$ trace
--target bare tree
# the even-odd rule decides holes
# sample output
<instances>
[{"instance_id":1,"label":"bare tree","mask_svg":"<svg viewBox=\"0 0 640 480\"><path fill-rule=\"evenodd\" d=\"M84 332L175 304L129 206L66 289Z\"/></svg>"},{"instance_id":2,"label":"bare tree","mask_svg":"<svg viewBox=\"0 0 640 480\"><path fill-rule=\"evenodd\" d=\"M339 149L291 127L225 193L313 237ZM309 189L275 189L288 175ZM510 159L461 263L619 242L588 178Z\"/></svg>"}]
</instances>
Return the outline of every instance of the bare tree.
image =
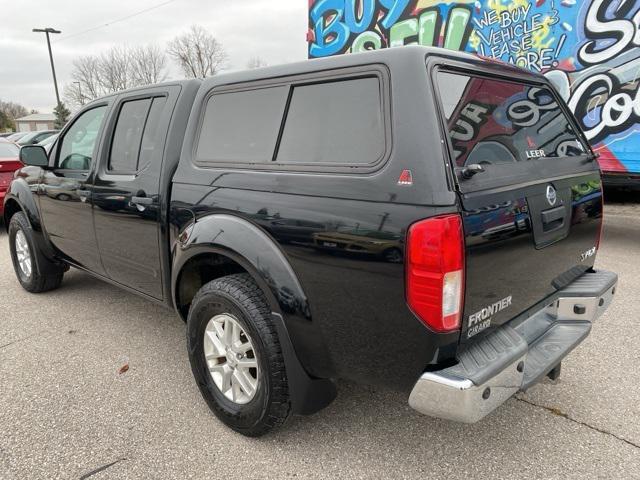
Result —
<instances>
[{"instance_id":1,"label":"bare tree","mask_svg":"<svg viewBox=\"0 0 640 480\"><path fill-rule=\"evenodd\" d=\"M10 132L15 130L15 122L11 119L8 117L7 113L2 110L0 110L0 132Z\"/></svg>"},{"instance_id":2,"label":"bare tree","mask_svg":"<svg viewBox=\"0 0 640 480\"><path fill-rule=\"evenodd\" d=\"M78 58L73 63L73 70L71 76L72 82L65 86L63 95L67 103L73 107L78 107L92 100L111 93L137 86L161 82L166 79L166 58L162 51L157 46L149 45L150 46L126 47L115 47L99 55L91 55Z\"/></svg>"},{"instance_id":3,"label":"bare tree","mask_svg":"<svg viewBox=\"0 0 640 480\"><path fill-rule=\"evenodd\" d=\"M228 57L221 43L210 33L200 26L192 25L188 33L178 36L168 44L167 52L179 65L187 77L194 78L202 78L215 75L224 68Z\"/></svg>"},{"instance_id":4,"label":"bare tree","mask_svg":"<svg viewBox=\"0 0 640 480\"><path fill-rule=\"evenodd\" d=\"M23 106L14 102L7 102L0 100L0 131L4 132L7 131L15 131L16 127L15 123L15 119L28 115L27 109Z\"/></svg>"},{"instance_id":5,"label":"bare tree","mask_svg":"<svg viewBox=\"0 0 640 480\"><path fill-rule=\"evenodd\" d=\"M27 109L23 106L17 103L13 102L7 102L0 100L0 111L4 112L4 113L10 120L14 120L21 117L26 116L28 113Z\"/></svg>"},{"instance_id":6,"label":"bare tree","mask_svg":"<svg viewBox=\"0 0 640 480\"><path fill-rule=\"evenodd\" d=\"M92 99L84 95L84 91L78 82L72 82L64 85L63 90L63 95L64 103L69 106L72 112L74 112L89 101L93 100Z\"/></svg>"},{"instance_id":7,"label":"bare tree","mask_svg":"<svg viewBox=\"0 0 640 480\"><path fill-rule=\"evenodd\" d=\"M268 64L264 59L259 56L252 56L247 63L247 68L250 69L254 69L268 66Z\"/></svg>"},{"instance_id":8,"label":"bare tree","mask_svg":"<svg viewBox=\"0 0 640 480\"><path fill-rule=\"evenodd\" d=\"M84 56L73 61L73 70L71 74L72 80L76 86L65 88L65 96L70 103L76 105L82 105L87 100L92 100L105 94L100 79L100 58L96 56ZM74 96L68 99L67 92Z\"/></svg>"},{"instance_id":9,"label":"bare tree","mask_svg":"<svg viewBox=\"0 0 640 480\"><path fill-rule=\"evenodd\" d=\"M166 57L159 47L152 45L141 46L131 49L130 56L132 78L133 82L139 85L155 84L163 81L167 78L167 74L165 70L166 62Z\"/></svg>"},{"instance_id":10,"label":"bare tree","mask_svg":"<svg viewBox=\"0 0 640 480\"><path fill-rule=\"evenodd\" d=\"M114 47L100 55L98 66L99 78L99 82L105 92L115 92L129 88L135 85L132 78L131 57L129 50L124 47Z\"/></svg>"}]
</instances>

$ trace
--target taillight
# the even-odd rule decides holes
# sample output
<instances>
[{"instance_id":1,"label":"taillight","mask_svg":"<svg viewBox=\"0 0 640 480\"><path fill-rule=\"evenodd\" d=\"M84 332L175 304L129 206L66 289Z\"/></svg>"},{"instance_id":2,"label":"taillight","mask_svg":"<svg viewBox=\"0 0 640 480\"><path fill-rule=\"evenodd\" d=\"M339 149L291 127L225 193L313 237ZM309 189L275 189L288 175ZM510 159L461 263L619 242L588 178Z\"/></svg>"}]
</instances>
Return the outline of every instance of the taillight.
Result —
<instances>
[{"instance_id":1,"label":"taillight","mask_svg":"<svg viewBox=\"0 0 640 480\"><path fill-rule=\"evenodd\" d=\"M11 182L13 178L14 173L12 172L0 172L0 187L8 187Z\"/></svg>"},{"instance_id":2,"label":"taillight","mask_svg":"<svg viewBox=\"0 0 640 480\"><path fill-rule=\"evenodd\" d=\"M461 216L456 214L436 217L417 222L409 228L407 239L406 272L406 290L407 302L412 311L431 329L438 332L446 332L460 329L463 305L464 283L464 240Z\"/></svg>"}]
</instances>

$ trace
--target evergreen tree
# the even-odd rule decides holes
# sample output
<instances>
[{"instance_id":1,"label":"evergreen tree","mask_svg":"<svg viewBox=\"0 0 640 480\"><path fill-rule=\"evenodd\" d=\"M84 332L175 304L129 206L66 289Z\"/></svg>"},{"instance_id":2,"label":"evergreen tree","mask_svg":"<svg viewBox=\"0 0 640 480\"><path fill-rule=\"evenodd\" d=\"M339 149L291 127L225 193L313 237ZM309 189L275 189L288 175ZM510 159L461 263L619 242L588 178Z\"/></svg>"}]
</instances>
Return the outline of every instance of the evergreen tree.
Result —
<instances>
[{"instance_id":1,"label":"evergreen tree","mask_svg":"<svg viewBox=\"0 0 640 480\"><path fill-rule=\"evenodd\" d=\"M54 127L56 129L62 129L67 122L71 113L69 109L61 102L58 106L54 108L53 112L55 116Z\"/></svg>"}]
</instances>

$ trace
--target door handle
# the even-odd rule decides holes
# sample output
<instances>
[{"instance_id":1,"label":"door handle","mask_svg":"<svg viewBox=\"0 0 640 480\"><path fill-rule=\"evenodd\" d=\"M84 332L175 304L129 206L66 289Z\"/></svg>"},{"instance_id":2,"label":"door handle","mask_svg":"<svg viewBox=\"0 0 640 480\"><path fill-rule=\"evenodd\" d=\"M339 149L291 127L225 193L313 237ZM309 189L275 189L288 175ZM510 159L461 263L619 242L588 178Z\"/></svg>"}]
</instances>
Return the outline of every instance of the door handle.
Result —
<instances>
[{"instance_id":1,"label":"door handle","mask_svg":"<svg viewBox=\"0 0 640 480\"><path fill-rule=\"evenodd\" d=\"M149 197L143 197L133 196L131 199L131 203L138 205L142 205L146 206L154 204L153 203L153 199Z\"/></svg>"},{"instance_id":2,"label":"door handle","mask_svg":"<svg viewBox=\"0 0 640 480\"><path fill-rule=\"evenodd\" d=\"M541 216L543 227L543 231L548 232L560 228L564 225L565 216L566 214L564 205L541 212Z\"/></svg>"}]
</instances>

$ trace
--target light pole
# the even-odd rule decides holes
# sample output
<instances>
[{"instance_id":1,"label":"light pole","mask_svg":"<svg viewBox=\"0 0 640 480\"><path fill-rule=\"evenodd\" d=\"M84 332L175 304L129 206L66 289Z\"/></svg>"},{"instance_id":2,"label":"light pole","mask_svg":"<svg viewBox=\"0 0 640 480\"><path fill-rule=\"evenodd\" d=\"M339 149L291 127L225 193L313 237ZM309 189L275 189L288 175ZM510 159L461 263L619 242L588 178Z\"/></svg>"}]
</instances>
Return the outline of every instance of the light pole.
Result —
<instances>
[{"instance_id":1,"label":"light pole","mask_svg":"<svg viewBox=\"0 0 640 480\"><path fill-rule=\"evenodd\" d=\"M45 33L46 35L48 49L50 60L53 77L54 84L56 96L58 106L61 104L59 94L56 76L54 64L50 42L49 34L59 34L62 32L49 27L42 29L37 29L35 28L31 31L38 33Z\"/></svg>"},{"instance_id":2,"label":"light pole","mask_svg":"<svg viewBox=\"0 0 640 480\"><path fill-rule=\"evenodd\" d=\"M81 106L84 106L84 98L82 94L81 87L81 83L78 81L74 81L76 82L72 82L78 86L78 93Z\"/></svg>"}]
</instances>

